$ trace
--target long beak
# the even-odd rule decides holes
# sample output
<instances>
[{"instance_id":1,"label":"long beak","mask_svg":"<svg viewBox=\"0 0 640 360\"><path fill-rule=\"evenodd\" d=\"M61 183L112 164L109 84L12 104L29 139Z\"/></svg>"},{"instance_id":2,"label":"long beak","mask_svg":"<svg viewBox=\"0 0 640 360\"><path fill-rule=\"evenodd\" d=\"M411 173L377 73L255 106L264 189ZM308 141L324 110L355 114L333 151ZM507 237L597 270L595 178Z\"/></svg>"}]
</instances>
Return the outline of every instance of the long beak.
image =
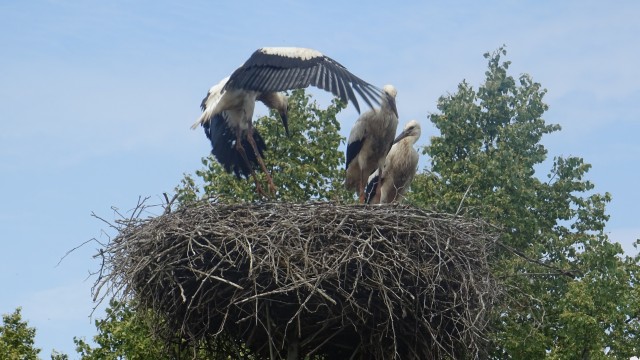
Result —
<instances>
[{"instance_id":1,"label":"long beak","mask_svg":"<svg viewBox=\"0 0 640 360\"><path fill-rule=\"evenodd\" d=\"M405 131L402 132L394 139L393 144L395 144L402 140L410 135L410 132L405 130Z\"/></svg>"},{"instance_id":2,"label":"long beak","mask_svg":"<svg viewBox=\"0 0 640 360\"><path fill-rule=\"evenodd\" d=\"M285 130L287 137L289 137L288 120L288 118L287 111L281 111L279 112L281 119L281 120L285 129Z\"/></svg>"},{"instance_id":3,"label":"long beak","mask_svg":"<svg viewBox=\"0 0 640 360\"><path fill-rule=\"evenodd\" d=\"M394 98L390 97L388 99L389 105L393 112L396 116L398 119L398 110L397 112L396 102Z\"/></svg>"}]
</instances>

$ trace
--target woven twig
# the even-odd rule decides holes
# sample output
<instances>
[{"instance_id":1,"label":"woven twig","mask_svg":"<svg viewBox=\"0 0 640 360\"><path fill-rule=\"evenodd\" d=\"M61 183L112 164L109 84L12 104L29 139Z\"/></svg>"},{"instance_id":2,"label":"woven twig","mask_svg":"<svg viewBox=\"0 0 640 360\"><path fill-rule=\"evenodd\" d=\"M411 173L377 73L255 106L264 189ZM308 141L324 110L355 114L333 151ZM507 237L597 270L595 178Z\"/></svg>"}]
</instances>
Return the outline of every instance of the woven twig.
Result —
<instances>
[{"instance_id":1,"label":"woven twig","mask_svg":"<svg viewBox=\"0 0 640 360\"><path fill-rule=\"evenodd\" d=\"M255 358L319 355L336 358L406 359L480 357L485 354L486 341L484 336L490 311L497 294L497 287L490 274L487 257L495 239L481 223L450 215L433 213L402 205L366 206L319 203L295 204L279 203L224 205L202 202L150 219L131 219L120 224L119 233L101 252L105 262L95 288L105 285L121 296L133 296L141 306L152 309L164 319L162 332L193 344L201 344L218 335L241 343ZM109 291L103 290L98 296L105 297Z\"/></svg>"}]
</instances>

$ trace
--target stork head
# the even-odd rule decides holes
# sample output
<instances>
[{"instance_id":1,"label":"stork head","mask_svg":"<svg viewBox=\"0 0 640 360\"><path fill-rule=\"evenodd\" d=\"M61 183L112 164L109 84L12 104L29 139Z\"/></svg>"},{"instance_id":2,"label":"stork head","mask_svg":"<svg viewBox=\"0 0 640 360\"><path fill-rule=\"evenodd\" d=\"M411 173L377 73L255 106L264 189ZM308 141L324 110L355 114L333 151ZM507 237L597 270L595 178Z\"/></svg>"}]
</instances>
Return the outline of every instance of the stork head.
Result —
<instances>
[{"instance_id":1,"label":"stork head","mask_svg":"<svg viewBox=\"0 0 640 360\"><path fill-rule=\"evenodd\" d=\"M281 118L281 120L285 129L286 135L289 136L288 121L288 97L281 93L277 93L278 104L277 105L277 109Z\"/></svg>"},{"instance_id":2,"label":"stork head","mask_svg":"<svg viewBox=\"0 0 640 360\"><path fill-rule=\"evenodd\" d=\"M275 109L279 114L287 135L289 137L288 120L288 97L282 93L278 92L263 92L265 93L260 93L256 99L262 102L271 109Z\"/></svg>"},{"instance_id":3,"label":"stork head","mask_svg":"<svg viewBox=\"0 0 640 360\"><path fill-rule=\"evenodd\" d=\"M389 107L398 118L398 112L397 110L395 98L396 98L397 92L396 88L392 85L385 85L383 88L383 104L388 104Z\"/></svg>"},{"instance_id":4,"label":"stork head","mask_svg":"<svg viewBox=\"0 0 640 360\"><path fill-rule=\"evenodd\" d=\"M406 124L403 131L398 135L394 141L394 144L400 141L405 138L410 138L412 144L415 144L419 138L421 134L421 128L419 124L416 120L412 120Z\"/></svg>"}]
</instances>

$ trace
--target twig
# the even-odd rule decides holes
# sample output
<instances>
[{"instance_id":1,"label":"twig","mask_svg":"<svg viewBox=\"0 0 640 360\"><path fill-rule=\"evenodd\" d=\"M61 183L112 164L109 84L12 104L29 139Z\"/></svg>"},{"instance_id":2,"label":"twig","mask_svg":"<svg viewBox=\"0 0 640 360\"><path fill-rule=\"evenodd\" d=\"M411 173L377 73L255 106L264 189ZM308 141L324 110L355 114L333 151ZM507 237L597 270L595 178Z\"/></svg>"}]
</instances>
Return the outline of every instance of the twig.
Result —
<instances>
[{"instance_id":1,"label":"twig","mask_svg":"<svg viewBox=\"0 0 640 360\"><path fill-rule=\"evenodd\" d=\"M455 215L457 215L459 214L465 199L466 199L466 197L471 188L472 184L470 184L463 195L463 196L456 211Z\"/></svg>"},{"instance_id":2,"label":"twig","mask_svg":"<svg viewBox=\"0 0 640 360\"><path fill-rule=\"evenodd\" d=\"M140 219L149 207L141 197L130 216L115 223L118 235L105 244L98 255L103 262L93 292L100 301L110 294L133 297L142 308L150 309L164 320L153 322L168 343L190 344L195 347L213 337L229 339L256 358L286 359L291 334L295 333L299 346L293 347L301 358L319 355L331 358L348 358L351 354L372 359L403 358L437 358L482 357L487 343L485 332L492 306L501 290L490 272L488 260L496 240L495 229L485 223L447 214L434 213L404 205L387 205L368 207L330 203L287 204L267 203L222 205L210 202L197 202L174 212L165 210L159 217ZM169 204L173 201L164 193L164 199ZM287 327L296 323L295 331Z\"/></svg>"}]
</instances>

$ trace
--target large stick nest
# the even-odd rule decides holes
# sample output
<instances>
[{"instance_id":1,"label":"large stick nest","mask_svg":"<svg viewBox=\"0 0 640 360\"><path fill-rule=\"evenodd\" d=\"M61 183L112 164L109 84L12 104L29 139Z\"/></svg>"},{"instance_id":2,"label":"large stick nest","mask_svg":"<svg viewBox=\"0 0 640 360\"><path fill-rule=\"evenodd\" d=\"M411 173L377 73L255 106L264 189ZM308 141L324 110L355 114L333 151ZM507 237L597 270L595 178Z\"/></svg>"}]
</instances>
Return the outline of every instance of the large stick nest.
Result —
<instances>
[{"instance_id":1,"label":"large stick nest","mask_svg":"<svg viewBox=\"0 0 640 360\"><path fill-rule=\"evenodd\" d=\"M164 320L157 323L164 331L184 343L203 344L217 338L239 346L231 357L266 358L302 358L309 355L323 355L330 359L351 358L375 359L408 358L481 358L486 350L485 331L497 288L488 268L488 256L495 239L483 224L451 215L432 213L402 205L366 206L319 203L296 204L278 203L225 205L201 202L151 219L131 219L120 225L118 235L107 244L101 253L104 259L102 273L97 283L98 289L105 285L123 296L129 296L146 309L151 309Z\"/></svg>"}]
</instances>

